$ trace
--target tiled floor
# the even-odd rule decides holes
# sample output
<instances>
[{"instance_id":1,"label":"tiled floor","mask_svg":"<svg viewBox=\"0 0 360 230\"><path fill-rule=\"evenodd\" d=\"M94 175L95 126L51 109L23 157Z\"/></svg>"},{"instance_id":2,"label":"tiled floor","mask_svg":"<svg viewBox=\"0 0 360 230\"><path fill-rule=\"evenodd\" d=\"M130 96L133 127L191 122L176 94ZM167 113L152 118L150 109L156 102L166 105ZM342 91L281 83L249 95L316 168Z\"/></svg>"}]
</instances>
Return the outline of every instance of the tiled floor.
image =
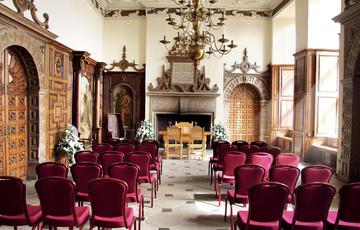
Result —
<instances>
[{"instance_id":1,"label":"tiled floor","mask_svg":"<svg viewBox=\"0 0 360 230\"><path fill-rule=\"evenodd\" d=\"M158 192L157 197L154 201L154 206L152 209L149 202L150 196L149 185L140 185L145 193L145 219L141 224L141 229L146 230L185 230L189 229L194 230L219 230L230 229L229 219L225 223L223 219L224 209L224 201L219 208L217 198L215 198L213 186L209 185L209 177L207 174L208 160L202 161L198 159L183 160L175 159L164 160L163 168L162 181ZM27 201L34 204L38 203L37 196L33 188L33 182L29 180L28 184ZM338 189L342 184L333 177L332 182ZM332 209L337 206L337 199L334 200ZM222 185L223 195L228 187ZM241 208L236 207L234 213ZM135 213L137 213L137 206L130 205L136 207ZM0 227L3 229L12 229L10 228ZM24 227L23 229L29 229L29 227ZM85 228L88 229L88 223Z\"/></svg>"}]
</instances>

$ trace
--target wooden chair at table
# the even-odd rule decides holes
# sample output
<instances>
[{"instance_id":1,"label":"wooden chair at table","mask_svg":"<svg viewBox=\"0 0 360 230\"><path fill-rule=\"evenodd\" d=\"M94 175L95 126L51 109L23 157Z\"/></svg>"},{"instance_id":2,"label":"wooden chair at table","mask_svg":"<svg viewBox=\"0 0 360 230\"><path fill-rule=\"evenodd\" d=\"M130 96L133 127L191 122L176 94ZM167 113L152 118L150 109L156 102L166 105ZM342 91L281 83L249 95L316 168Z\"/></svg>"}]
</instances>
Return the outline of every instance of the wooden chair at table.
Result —
<instances>
[{"instance_id":1,"label":"wooden chair at table","mask_svg":"<svg viewBox=\"0 0 360 230\"><path fill-rule=\"evenodd\" d=\"M188 155L190 155L196 149L200 149L201 151L201 155L203 161L206 155L206 143L204 143L204 131L202 127L198 126L195 126L191 128L189 138L188 151Z\"/></svg>"},{"instance_id":2,"label":"wooden chair at table","mask_svg":"<svg viewBox=\"0 0 360 230\"><path fill-rule=\"evenodd\" d=\"M185 144L189 144L190 142L190 135L191 129L194 125L193 126L193 122L179 122L175 121L175 126L181 128L182 139L182 143Z\"/></svg>"},{"instance_id":3,"label":"wooden chair at table","mask_svg":"<svg viewBox=\"0 0 360 230\"><path fill-rule=\"evenodd\" d=\"M175 150L171 153L174 154L178 154L180 155L180 159L182 159L183 142L182 141L182 129L176 126L172 126L167 128L167 142L165 146L166 157L168 160L168 156L171 154L170 150L173 149Z\"/></svg>"}]
</instances>

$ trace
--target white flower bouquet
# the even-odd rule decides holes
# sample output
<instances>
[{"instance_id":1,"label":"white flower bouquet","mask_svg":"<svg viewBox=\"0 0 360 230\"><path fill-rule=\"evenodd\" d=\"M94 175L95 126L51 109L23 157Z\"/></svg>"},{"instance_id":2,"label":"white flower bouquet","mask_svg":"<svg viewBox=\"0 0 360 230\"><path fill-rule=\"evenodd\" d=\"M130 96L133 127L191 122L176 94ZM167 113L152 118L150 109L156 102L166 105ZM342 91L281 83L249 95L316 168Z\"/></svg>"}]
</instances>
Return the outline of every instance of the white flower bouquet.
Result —
<instances>
[{"instance_id":1,"label":"white flower bouquet","mask_svg":"<svg viewBox=\"0 0 360 230\"><path fill-rule=\"evenodd\" d=\"M77 151L84 150L84 149L81 143L79 142L78 131L76 127L70 124L67 124L64 131L60 133L59 140L56 147L56 154L59 156L63 156L67 158L70 163L74 163L74 155Z\"/></svg>"},{"instance_id":2,"label":"white flower bouquet","mask_svg":"<svg viewBox=\"0 0 360 230\"><path fill-rule=\"evenodd\" d=\"M147 120L143 120L142 122L141 120L141 124L140 126L137 130L136 135L136 139L137 139L141 142L145 140L154 139L155 139L155 134L153 126L151 122Z\"/></svg>"},{"instance_id":3,"label":"white flower bouquet","mask_svg":"<svg viewBox=\"0 0 360 230\"><path fill-rule=\"evenodd\" d=\"M228 136L226 130L222 125L218 124L214 125L211 129L211 130L213 141L223 140L227 140L228 138Z\"/></svg>"}]
</instances>

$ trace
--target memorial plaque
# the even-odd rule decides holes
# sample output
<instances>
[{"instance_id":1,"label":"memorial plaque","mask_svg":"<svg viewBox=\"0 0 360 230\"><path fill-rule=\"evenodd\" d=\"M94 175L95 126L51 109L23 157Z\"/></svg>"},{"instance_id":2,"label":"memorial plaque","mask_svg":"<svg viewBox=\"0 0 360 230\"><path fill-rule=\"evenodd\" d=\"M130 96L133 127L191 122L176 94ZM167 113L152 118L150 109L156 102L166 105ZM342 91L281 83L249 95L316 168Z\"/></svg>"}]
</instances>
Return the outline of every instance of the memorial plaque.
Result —
<instances>
[{"instance_id":1,"label":"memorial plaque","mask_svg":"<svg viewBox=\"0 0 360 230\"><path fill-rule=\"evenodd\" d=\"M193 85L195 84L194 77L194 64L192 63L174 63L176 62L172 63L172 84L188 84Z\"/></svg>"}]
</instances>

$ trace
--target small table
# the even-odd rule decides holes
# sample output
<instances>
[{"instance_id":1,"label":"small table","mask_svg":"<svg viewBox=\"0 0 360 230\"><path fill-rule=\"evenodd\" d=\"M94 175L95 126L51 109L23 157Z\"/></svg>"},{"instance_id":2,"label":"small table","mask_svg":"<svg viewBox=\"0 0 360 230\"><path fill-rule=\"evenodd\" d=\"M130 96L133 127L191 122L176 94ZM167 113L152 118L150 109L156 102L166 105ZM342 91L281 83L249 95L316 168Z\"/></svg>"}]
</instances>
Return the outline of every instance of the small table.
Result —
<instances>
[{"instance_id":1,"label":"small table","mask_svg":"<svg viewBox=\"0 0 360 230\"><path fill-rule=\"evenodd\" d=\"M202 144L203 142L202 153L202 159L204 159L206 154L206 146L207 136L210 136L211 134L211 132L209 131L204 131L203 133L203 137ZM165 130L161 131L159 131L158 134L163 136L163 140L165 149L166 149L166 145L168 142L167 131ZM190 136L189 133L186 133L182 134L182 140L185 140L185 143L189 142L190 138L188 137ZM169 153L165 153L166 155Z\"/></svg>"}]
</instances>

